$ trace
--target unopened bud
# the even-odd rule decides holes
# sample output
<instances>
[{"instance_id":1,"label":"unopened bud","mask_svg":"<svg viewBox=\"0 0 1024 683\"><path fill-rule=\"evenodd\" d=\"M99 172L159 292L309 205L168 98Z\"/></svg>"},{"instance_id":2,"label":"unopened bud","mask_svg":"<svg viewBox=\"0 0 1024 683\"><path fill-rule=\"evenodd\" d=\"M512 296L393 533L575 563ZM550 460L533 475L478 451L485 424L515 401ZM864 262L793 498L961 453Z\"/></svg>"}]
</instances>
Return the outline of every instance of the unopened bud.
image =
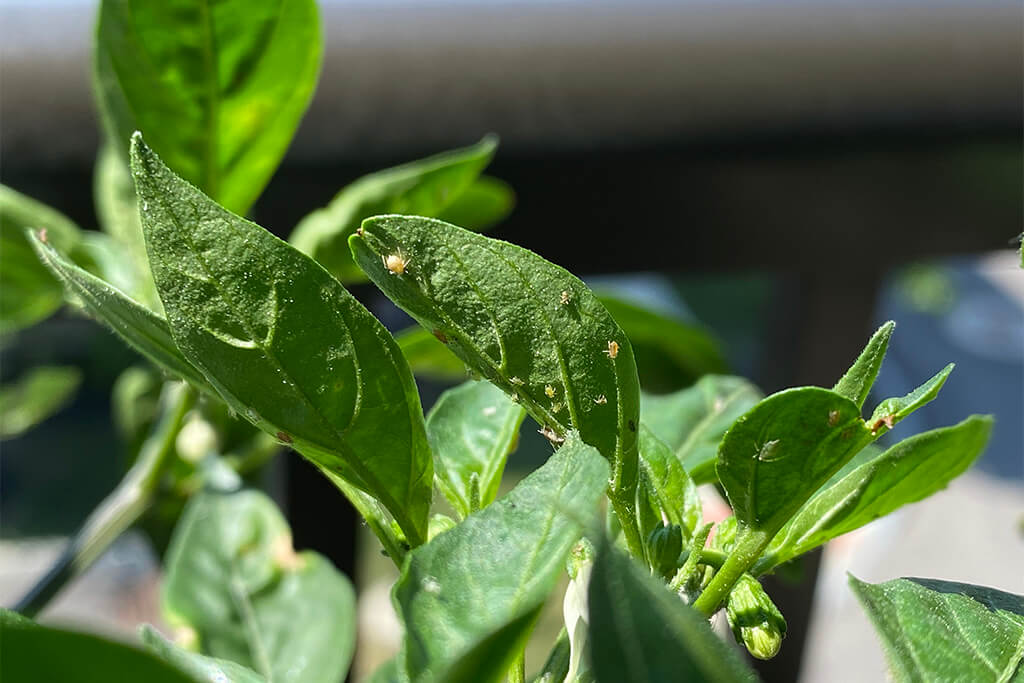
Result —
<instances>
[{"instance_id":1,"label":"unopened bud","mask_svg":"<svg viewBox=\"0 0 1024 683\"><path fill-rule=\"evenodd\" d=\"M749 575L744 574L731 591L726 604L726 613L729 624L737 641L742 643L753 656L760 659L769 659L775 656L779 651L786 632L786 623L784 617L765 592L759 582Z\"/></svg>"},{"instance_id":2,"label":"unopened bud","mask_svg":"<svg viewBox=\"0 0 1024 683\"><path fill-rule=\"evenodd\" d=\"M682 549L682 533L679 525L672 524L667 526L662 525L652 530L648 536L646 544L651 567L657 573L666 578L670 578L675 572Z\"/></svg>"}]
</instances>

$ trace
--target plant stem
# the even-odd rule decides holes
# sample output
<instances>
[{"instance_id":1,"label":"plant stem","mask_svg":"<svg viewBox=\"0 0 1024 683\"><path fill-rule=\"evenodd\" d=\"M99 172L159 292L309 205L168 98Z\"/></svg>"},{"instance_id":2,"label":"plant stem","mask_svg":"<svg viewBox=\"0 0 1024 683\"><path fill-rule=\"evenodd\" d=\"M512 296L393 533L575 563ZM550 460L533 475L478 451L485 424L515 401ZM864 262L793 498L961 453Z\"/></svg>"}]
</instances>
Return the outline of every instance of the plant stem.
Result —
<instances>
[{"instance_id":1,"label":"plant stem","mask_svg":"<svg viewBox=\"0 0 1024 683\"><path fill-rule=\"evenodd\" d=\"M774 534L761 530L741 529L737 536L736 545L709 584L693 604L695 608L708 617L714 614L740 577L756 562Z\"/></svg>"},{"instance_id":2,"label":"plant stem","mask_svg":"<svg viewBox=\"0 0 1024 683\"><path fill-rule=\"evenodd\" d=\"M609 491L609 500L618 518L629 549L634 556L643 560L645 556L643 542L640 536L638 525L633 504L627 499L623 501L615 491Z\"/></svg>"},{"instance_id":3,"label":"plant stem","mask_svg":"<svg viewBox=\"0 0 1024 683\"><path fill-rule=\"evenodd\" d=\"M175 383L166 383L163 390L162 402L167 408L142 447L137 460L111 494L95 508L76 535L67 545L52 567L22 598L13 609L32 618L72 579L98 559L121 534L128 529L149 509L162 477L175 451L175 439L196 399L195 391L186 385Z\"/></svg>"}]
</instances>

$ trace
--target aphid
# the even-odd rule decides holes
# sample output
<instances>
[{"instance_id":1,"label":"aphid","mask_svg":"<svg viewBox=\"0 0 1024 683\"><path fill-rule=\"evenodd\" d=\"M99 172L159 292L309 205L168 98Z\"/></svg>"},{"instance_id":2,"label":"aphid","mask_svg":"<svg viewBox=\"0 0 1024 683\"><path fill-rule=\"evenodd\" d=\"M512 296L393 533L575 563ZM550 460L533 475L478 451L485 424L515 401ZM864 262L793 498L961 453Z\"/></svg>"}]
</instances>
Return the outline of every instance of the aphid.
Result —
<instances>
[{"instance_id":1,"label":"aphid","mask_svg":"<svg viewBox=\"0 0 1024 683\"><path fill-rule=\"evenodd\" d=\"M292 437L288 434L282 431L278 431L276 434L276 438L280 441L284 443L291 444L293 441Z\"/></svg>"},{"instance_id":2,"label":"aphid","mask_svg":"<svg viewBox=\"0 0 1024 683\"><path fill-rule=\"evenodd\" d=\"M555 388L549 384L544 387L545 394L549 398L554 398L556 394Z\"/></svg>"},{"instance_id":3,"label":"aphid","mask_svg":"<svg viewBox=\"0 0 1024 683\"><path fill-rule=\"evenodd\" d=\"M553 402L551 408L552 412L556 414L562 410L564 405L560 402Z\"/></svg>"},{"instance_id":4,"label":"aphid","mask_svg":"<svg viewBox=\"0 0 1024 683\"><path fill-rule=\"evenodd\" d=\"M510 395L510 400L515 403L519 403L520 402L520 398L517 392Z\"/></svg>"},{"instance_id":5,"label":"aphid","mask_svg":"<svg viewBox=\"0 0 1024 683\"><path fill-rule=\"evenodd\" d=\"M619 344L615 341L609 341L607 346L607 350L603 352L606 353L610 359L615 359L619 352Z\"/></svg>"},{"instance_id":6,"label":"aphid","mask_svg":"<svg viewBox=\"0 0 1024 683\"><path fill-rule=\"evenodd\" d=\"M568 291L563 290L560 295L560 303L563 305L567 305L570 301L571 297Z\"/></svg>"},{"instance_id":7,"label":"aphid","mask_svg":"<svg viewBox=\"0 0 1024 683\"><path fill-rule=\"evenodd\" d=\"M607 404L607 400L606 396L603 394L596 397L598 398L593 399L594 403L598 405L602 405Z\"/></svg>"},{"instance_id":8,"label":"aphid","mask_svg":"<svg viewBox=\"0 0 1024 683\"><path fill-rule=\"evenodd\" d=\"M892 429L894 424L894 415L887 415L880 418L873 423L870 428L873 435L881 428L883 424L889 429Z\"/></svg>"},{"instance_id":9,"label":"aphid","mask_svg":"<svg viewBox=\"0 0 1024 683\"><path fill-rule=\"evenodd\" d=\"M513 376L509 378L510 383L511 383L515 385L520 386L524 384L523 380L516 376Z\"/></svg>"},{"instance_id":10,"label":"aphid","mask_svg":"<svg viewBox=\"0 0 1024 683\"><path fill-rule=\"evenodd\" d=\"M356 229L356 230L355 234L360 237L362 237L364 233L362 226L361 226Z\"/></svg>"},{"instance_id":11,"label":"aphid","mask_svg":"<svg viewBox=\"0 0 1024 683\"><path fill-rule=\"evenodd\" d=\"M838 424L840 417L840 412L837 410L831 410L828 415L828 424L831 428Z\"/></svg>"},{"instance_id":12,"label":"aphid","mask_svg":"<svg viewBox=\"0 0 1024 683\"><path fill-rule=\"evenodd\" d=\"M48 243L48 236L47 229L43 228L38 231L38 237L41 242L45 244Z\"/></svg>"},{"instance_id":13,"label":"aphid","mask_svg":"<svg viewBox=\"0 0 1024 683\"><path fill-rule=\"evenodd\" d=\"M382 261L389 273L393 275L402 275L411 263L411 259L406 258L399 248L395 252L386 256L382 255Z\"/></svg>"},{"instance_id":14,"label":"aphid","mask_svg":"<svg viewBox=\"0 0 1024 683\"><path fill-rule=\"evenodd\" d=\"M565 442L565 438L560 436L553 430L549 426L545 425L542 429L538 430L538 433L545 437L548 441L554 445L560 445Z\"/></svg>"},{"instance_id":15,"label":"aphid","mask_svg":"<svg viewBox=\"0 0 1024 683\"><path fill-rule=\"evenodd\" d=\"M445 344L449 344L449 339L445 333L440 330L435 328L432 331L433 336L441 342Z\"/></svg>"}]
</instances>

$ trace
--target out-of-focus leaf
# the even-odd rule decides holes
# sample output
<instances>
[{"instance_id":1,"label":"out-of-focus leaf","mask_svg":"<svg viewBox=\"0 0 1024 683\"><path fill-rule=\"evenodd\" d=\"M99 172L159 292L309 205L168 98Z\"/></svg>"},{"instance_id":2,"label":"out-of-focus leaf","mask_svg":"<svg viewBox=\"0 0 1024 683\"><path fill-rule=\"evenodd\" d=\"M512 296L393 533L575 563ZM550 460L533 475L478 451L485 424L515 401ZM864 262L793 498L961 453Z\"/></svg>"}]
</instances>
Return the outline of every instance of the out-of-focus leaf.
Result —
<instances>
[{"instance_id":1,"label":"out-of-focus leaf","mask_svg":"<svg viewBox=\"0 0 1024 683\"><path fill-rule=\"evenodd\" d=\"M467 376L467 366L443 343L434 337L431 332L419 326L414 326L401 331L394 336L415 375L444 382L462 382Z\"/></svg>"},{"instance_id":2,"label":"out-of-focus leaf","mask_svg":"<svg viewBox=\"0 0 1024 683\"><path fill-rule=\"evenodd\" d=\"M9 439L20 435L59 411L74 395L81 381L81 372L75 367L38 367L29 371L14 383L0 386L0 439Z\"/></svg>"},{"instance_id":3,"label":"out-of-focus leaf","mask_svg":"<svg viewBox=\"0 0 1024 683\"><path fill-rule=\"evenodd\" d=\"M515 202L515 193L508 184L497 178L481 175L450 203L435 216L441 220L477 232L486 231L504 219L513 209Z\"/></svg>"},{"instance_id":4,"label":"out-of-focus leaf","mask_svg":"<svg viewBox=\"0 0 1024 683\"><path fill-rule=\"evenodd\" d=\"M196 679L163 661L151 653L93 635L40 626L26 619L7 616L14 613L0 609L0 680L11 683L31 682L90 683L110 683L114 681L144 681L148 683L196 683Z\"/></svg>"},{"instance_id":5,"label":"out-of-focus leaf","mask_svg":"<svg viewBox=\"0 0 1024 683\"><path fill-rule=\"evenodd\" d=\"M633 560L615 549L606 541L599 550L591 576L588 593L590 622L589 641L592 671L598 683L648 683L652 681L693 681L724 682L753 681L757 678L742 662L736 652L717 637L704 617L687 605L660 581L652 577Z\"/></svg>"},{"instance_id":6,"label":"out-of-focus leaf","mask_svg":"<svg viewBox=\"0 0 1024 683\"><path fill-rule=\"evenodd\" d=\"M605 293L599 293L598 298L630 339L636 359L641 385L646 390L663 390L689 385L704 375L723 373L727 368L718 343L711 335L699 326L693 325Z\"/></svg>"},{"instance_id":7,"label":"out-of-focus leaf","mask_svg":"<svg viewBox=\"0 0 1024 683\"><path fill-rule=\"evenodd\" d=\"M496 498L507 458L518 442L519 429L526 412L511 400L498 388L488 382L469 382L442 393L427 417L426 426L428 438L434 451L436 476L439 487L454 508L464 519L473 509L473 487L476 486L477 506L482 508L488 505Z\"/></svg>"},{"instance_id":8,"label":"out-of-focus leaf","mask_svg":"<svg viewBox=\"0 0 1024 683\"><path fill-rule=\"evenodd\" d=\"M63 304L63 293L59 282L39 260L26 238L26 230L31 230L44 235L47 242L68 253L79 243L81 233L78 227L63 214L4 185L0 185L0 251L3 261L0 271L0 334L10 333L37 323L54 313Z\"/></svg>"},{"instance_id":9,"label":"out-of-focus leaf","mask_svg":"<svg viewBox=\"0 0 1024 683\"><path fill-rule=\"evenodd\" d=\"M921 683L929 681L1020 681L1024 671L1024 597L981 586L917 578L900 578L880 584L868 584L850 576L850 585L874 624L886 652L895 681Z\"/></svg>"},{"instance_id":10,"label":"out-of-focus leaf","mask_svg":"<svg viewBox=\"0 0 1024 683\"><path fill-rule=\"evenodd\" d=\"M343 282L365 281L365 275L353 261L348 246L348 238L357 231L363 220L375 215L398 213L432 217L437 216L475 186L479 174L490 162L497 147L497 139L489 135L475 145L447 152L363 177L341 190L329 205L310 214L297 225L289 240L295 247L312 257ZM470 196L460 209L465 219L468 213L486 211L487 193L499 192L492 185L485 185L483 191ZM488 215L480 214L483 221L489 220Z\"/></svg>"},{"instance_id":11,"label":"out-of-focus leaf","mask_svg":"<svg viewBox=\"0 0 1024 683\"><path fill-rule=\"evenodd\" d=\"M319 554L309 551L297 553L293 550L290 531L272 500L254 490L234 493L201 493L190 501L182 517L167 554L166 578L163 588L163 605L169 624L194 631L202 653L249 667L271 682L336 683L345 677L354 647L355 633L354 592L349 581Z\"/></svg>"},{"instance_id":12,"label":"out-of-focus leaf","mask_svg":"<svg viewBox=\"0 0 1024 683\"><path fill-rule=\"evenodd\" d=\"M540 468L525 478L507 495L411 553L392 595L406 632L404 665L412 682L432 681L485 683L499 680L525 641L545 599L563 570L566 556L594 514L610 471L598 452L572 437Z\"/></svg>"},{"instance_id":13,"label":"out-of-focus leaf","mask_svg":"<svg viewBox=\"0 0 1024 683\"><path fill-rule=\"evenodd\" d=\"M93 79L107 135L127 160L129 137L139 129L175 171L234 212L245 214L273 174L286 150L314 91L320 67L322 44L316 0L169 0L141 3L130 0L103 0L100 8Z\"/></svg>"},{"instance_id":14,"label":"out-of-focus leaf","mask_svg":"<svg viewBox=\"0 0 1024 683\"><path fill-rule=\"evenodd\" d=\"M674 450L676 456L696 483L709 483L716 480L715 465L719 444L724 434L735 420L752 408L763 396L756 386L739 377L711 375L701 378L694 386L666 395L641 394L641 419L657 436Z\"/></svg>"},{"instance_id":15,"label":"out-of-focus leaf","mask_svg":"<svg viewBox=\"0 0 1024 683\"><path fill-rule=\"evenodd\" d=\"M152 626L144 625L141 632L141 638L144 644L161 659L183 672L204 683L266 683L266 679L250 669L230 661L206 656L182 649L163 637Z\"/></svg>"}]
</instances>

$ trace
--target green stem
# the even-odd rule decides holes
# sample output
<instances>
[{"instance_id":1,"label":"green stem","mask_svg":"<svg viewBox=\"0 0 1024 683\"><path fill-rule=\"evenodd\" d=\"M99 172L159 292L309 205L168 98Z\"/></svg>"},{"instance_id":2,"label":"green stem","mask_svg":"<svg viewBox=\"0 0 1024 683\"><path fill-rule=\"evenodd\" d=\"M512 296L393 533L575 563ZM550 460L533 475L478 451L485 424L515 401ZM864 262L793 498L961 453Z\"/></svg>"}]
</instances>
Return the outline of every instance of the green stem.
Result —
<instances>
[{"instance_id":1,"label":"green stem","mask_svg":"<svg viewBox=\"0 0 1024 683\"><path fill-rule=\"evenodd\" d=\"M15 606L15 610L30 618L36 615L62 588L67 582L91 565L119 536L133 525L150 507L162 477L175 451L175 440L196 398L195 391L186 385L169 383L164 386L162 402L167 408L142 447L136 461L112 493L94 510L51 568L26 594Z\"/></svg>"},{"instance_id":2,"label":"green stem","mask_svg":"<svg viewBox=\"0 0 1024 683\"><path fill-rule=\"evenodd\" d=\"M670 588L675 592L679 592L690 580L695 575L699 564L711 564L710 553L721 554L716 551L706 550L704 547L713 525L709 523L699 528L694 535L691 551L671 581ZM713 566L720 567L720 562Z\"/></svg>"},{"instance_id":3,"label":"green stem","mask_svg":"<svg viewBox=\"0 0 1024 683\"><path fill-rule=\"evenodd\" d=\"M741 529L737 536L736 544L705 590L701 594L694 603L694 607L708 617L714 614L739 579L756 562L774 534L758 531Z\"/></svg>"},{"instance_id":4,"label":"green stem","mask_svg":"<svg viewBox=\"0 0 1024 683\"><path fill-rule=\"evenodd\" d=\"M609 500L618 518L629 549L634 556L643 560L645 556L643 541L640 536L634 505L628 499L624 500L614 491L609 490ZM635 488L634 490L634 501L635 499Z\"/></svg>"}]
</instances>

